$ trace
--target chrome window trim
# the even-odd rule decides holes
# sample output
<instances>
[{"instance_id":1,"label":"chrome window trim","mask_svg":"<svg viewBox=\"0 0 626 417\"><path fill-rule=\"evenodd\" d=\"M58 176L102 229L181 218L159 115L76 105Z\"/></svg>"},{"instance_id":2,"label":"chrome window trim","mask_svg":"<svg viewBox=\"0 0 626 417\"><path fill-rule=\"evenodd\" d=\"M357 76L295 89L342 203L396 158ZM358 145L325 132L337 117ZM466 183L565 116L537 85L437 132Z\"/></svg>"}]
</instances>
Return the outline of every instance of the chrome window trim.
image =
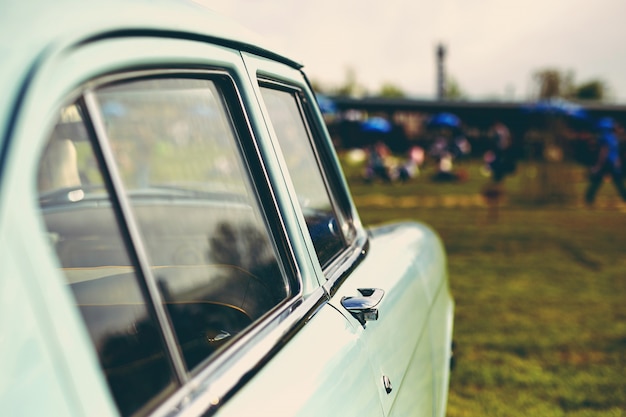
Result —
<instances>
[{"instance_id":1,"label":"chrome window trim","mask_svg":"<svg viewBox=\"0 0 626 417\"><path fill-rule=\"evenodd\" d=\"M188 384L192 389L188 397L183 400L184 407L179 410L177 417L194 417L200 415L209 416L218 411L220 407L261 370L263 366L273 358L287 343L328 301L328 296L323 287L319 287L305 299L301 297L292 300L280 310L274 312L271 317L261 322L235 342L228 349L232 352L228 355L219 355ZM165 417L171 414L154 413L151 417ZM252 349L247 348L252 345Z\"/></svg>"},{"instance_id":2,"label":"chrome window trim","mask_svg":"<svg viewBox=\"0 0 626 417\"><path fill-rule=\"evenodd\" d=\"M319 310L328 303L328 296L323 288L319 287L305 299L298 297L288 300L273 310L268 317L261 320L226 349L215 357L200 371L148 414L149 417L204 417L212 415L249 380L256 375Z\"/></svg>"},{"instance_id":3,"label":"chrome window trim","mask_svg":"<svg viewBox=\"0 0 626 417\"><path fill-rule=\"evenodd\" d=\"M104 160L103 170L110 179L110 185L120 221L124 223L130 236L125 237L136 253L138 273L142 285L147 287L149 308L156 311L156 317L163 333L173 370L178 383L173 392L167 392L167 398L147 413L150 417L171 416L196 416L215 411L284 346L287 341L327 302L328 296L321 286L304 299L302 274L297 264L294 249L288 237L287 229L253 128L236 77L227 70L211 68L203 69L165 68L163 69L135 70L104 75L91 80L76 88L76 95L86 111L85 118L94 134L94 139ZM186 370L176 343L176 339L151 272L146 251L127 196L122 193L121 177L117 170L95 94L95 89L111 83L130 82L152 77L172 78L178 76L215 80L216 76L227 77L235 95L224 105L232 120L233 116L229 103L239 105L238 118L245 120L245 126L235 126L237 144L270 238L289 288L288 297L276 306L229 346L196 368L196 373ZM257 166L251 166L253 160Z\"/></svg>"}]
</instances>

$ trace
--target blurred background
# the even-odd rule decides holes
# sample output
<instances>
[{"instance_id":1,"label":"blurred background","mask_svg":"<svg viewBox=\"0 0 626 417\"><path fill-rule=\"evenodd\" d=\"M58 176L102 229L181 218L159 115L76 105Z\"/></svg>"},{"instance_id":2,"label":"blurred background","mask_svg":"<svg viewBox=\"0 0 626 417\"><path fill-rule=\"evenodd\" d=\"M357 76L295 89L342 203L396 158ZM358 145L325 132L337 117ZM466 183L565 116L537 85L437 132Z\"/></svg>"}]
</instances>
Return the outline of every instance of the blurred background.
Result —
<instances>
[{"instance_id":1,"label":"blurred background","mask_svg":"<svg viewBox=\"0 0 626 417\"><path fill-rule=\"evenodd\" d=\"M626 37L626 3L621 0L568 0L511 2L456 0L421 2L394 0L378 2L320 0L311 2L232 0L227 2L197 0L239 22L304 64L365 225L374 225L398 219L412 219L428 223L441 235L448 252L451 290L456 301L455 331L457 366L452 372L448 416L620 416L626 414L626 233L626 208L622 196L623 172L614 161L626 161L626 56L622 42Z\"/></svg>"},{"instance_id":2,"label":"blurred background","mask_svg":"<svg viewBox=\"0 0 626 417\"><path fill-rule=\"evenodd\" d=\"M442 43L448 51L446 60L448 84L456 87L450 93L472 100L529 100L536 94L532 73L548 67L573 75L576 85L599 79L611 87L611 100L623 102L626 98L626 57L621 51L626 32L623 20L626 13L626 4L619 0L601 0L594 2L579 0L529 0L521 2L445 0L425 2L394 0L378 2L320 0L306 3L278 0L263 1L235 0L224 2L213 0L196 0L238 21L304 64L308 75L326 92L339 90L350 82L356 83L354 94L379 95L387 84L394 86L408 96L431 99L436 97L435 79L437 71L434 50Z\"/></svg>"}]
</instances>

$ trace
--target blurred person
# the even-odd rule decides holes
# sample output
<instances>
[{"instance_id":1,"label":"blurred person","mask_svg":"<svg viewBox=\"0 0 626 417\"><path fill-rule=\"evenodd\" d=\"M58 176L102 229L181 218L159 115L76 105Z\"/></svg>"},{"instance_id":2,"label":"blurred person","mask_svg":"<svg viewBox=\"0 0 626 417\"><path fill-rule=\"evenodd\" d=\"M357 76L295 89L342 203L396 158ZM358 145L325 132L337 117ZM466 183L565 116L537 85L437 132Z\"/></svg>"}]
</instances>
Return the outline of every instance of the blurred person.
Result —
<instances>
[{"instance_id":1,"label":"blurred person","mask_svg":"<svg viewBox=\"0 0 626 417\"><path fill-rule=\"evenodd\" d=\"M492 174L492 178L494 182L499 183L509 174L515 171L516 165L515 160L512 154L512 141L510 131L506 125L498 121L492 127L494 142L492 148L485 153L484 158L485 163L488 167Z\"/></svg>"},{"instance_id":2,"label":"blurred person","mask_svg":"<svg viewBox=\"0 0 626 417\"><path fill-rule=\"evenodd\" d=\"M365 173L365 179L368 183L378 178L382 179L385 182L391 182L392 178L390 172L388 159L390 155L390 151L386 144L382 141L378 141L370 146L367 151L368 153L368 158Z\"/></svg>"},{"instance_id":3,"label":"blurred person","mask_svg":"<svg viewBox=\"0 0 626 417\"><path fill-rule=\"evenodd\" d=\"M468 175L466 169L459 173L454 172L454 161L458 158L467 154L471 151L471 146L465 137L459 132L453 139L449 139L447 135L441 135L436 138L429 151L430 155L434 158L437 164L437 171L432 178L435 181L454 181L467 179Z\"/></svg>"},{"instance_id":4,"label":"blurred person","mask_svg":"<svg viewBox=\"0 0 626 417\"><path fill-rule=\"evenodd\" d=\"M458 161L457 168L457 173L458 179L463 180L467 180L469 177L469 171L466 167L461 165L462 161L464 161L470 156L472 148L470 143L460 129L458 129L455 134L451 146L454 159Z\"/></svg>"},{"instance_id":5,"label":"blurred person","mask_svg":"<svg viewBox=\"0 0 626 417\"><path fill-rule=\"evenodd\" d=\"M424 160L424 150L420 147L414 146L409 149L408 153L408 157L406 162L398 167L398 171L397 176L400 181L405 182L419 175L419 166L423 164Z\"/></svg>"},{"instance_id":6,"label":"blurred person","mask_svg":"<svg viewBox=\"0 0 626 417\"><path fill-rule=\"evenodd\" d=\"M481 193L487 205L488 211L488 219L491 221L497 221L500 202L505 193L503 185L503 179L509 174L515 171L516 164L512 150L512 138L508 127L500 121L496 121L491 129L493 141L491 148L484 155L484 160L486 168L491 174L491 182L484 186Z\"/></svg>"},{"instance_id":7,"label":"blurred person","mask_svg":"<svg viewBox=\"0 0 626 417\"><path fill-rule=\"evenodd\" d=\"M429 150L429 154L436 161L436 172L432 177L432 181L449 181L455 179L452 175L452 157L449 148L448 138L440 134L434 141Z\"/></svg>"},{"instance_id":8,"label":"blurred person","mask_svg":"<svg viewBox=\"0 0 626 417\"><path fill-rule=\"evenodd\" d=\"M460 178L453 172L453 160L452 156L448 151L439 157L437 168L437 172L432 177L433 181L447 182L448 181L456 181Z\"/></svg>"},{"instance_id":9,"label":"blurred person","mask_svg":"<svg viewBox=\"0 0 626 417\"><path fill-rule=\"evenodd\" d=\"M451 145L451 149L454 157L459 159L463 158L467 156L471 153L471 145L463 133L460 129L455 135Z\"/></svg>"},{"instance_id":10,"label":"blurred person","mask_svg":"<svg viewBox=\"0 0 626 417\"><path fill-rule=\"evenodd\" d=\"M437 171L432 177L433 181L453 181L457 179L452 171L453 165L453 156L450 147L449 139L445 135L440 135L434 141L429 150L429 154L436 161L437 167Z\"/></svg>"},{"instance_id":11,"label":"blurred person","mask_svg":"<svg viewBox=\"0 0 626 417\"><path fill-rule=\"evenodd\" d=\"M585 195L585 200L588 205L592 205L595 199L596 194L606 176L610 175L615 186L624 202L626 202L626 190L623 183L622 167L619 150L619 144L616 132L616 126L613 120L609 117L605 117L600 120L598 124L599 134L598 143L599 147L598 156L595 164L591 167L589 178L590 182Z\"/></svg>"}]
</instances>

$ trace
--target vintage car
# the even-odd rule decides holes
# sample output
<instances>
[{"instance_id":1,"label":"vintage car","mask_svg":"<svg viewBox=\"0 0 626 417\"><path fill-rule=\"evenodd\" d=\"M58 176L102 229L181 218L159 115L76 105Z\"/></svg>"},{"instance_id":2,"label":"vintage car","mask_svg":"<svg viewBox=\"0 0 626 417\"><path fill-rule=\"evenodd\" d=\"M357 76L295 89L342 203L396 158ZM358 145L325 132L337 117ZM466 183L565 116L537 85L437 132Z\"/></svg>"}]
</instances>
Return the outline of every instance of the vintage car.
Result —
<instances>
[{"instance_id":1,"label":"vintage car","mask_svg":"<svg viewBox=\"0 0 626 417\"><path fill-rule=\"evenodd\" d=\"M363 228L312 91L299 63L267 47L253 35L193 2L169 1L8 0L2 3L0 17L0 85L0 254L0 416L443 416L446 410L454 306L448 287L445 253L440 240L430 228L414 221Z\"/></svg>"}]
</instances>

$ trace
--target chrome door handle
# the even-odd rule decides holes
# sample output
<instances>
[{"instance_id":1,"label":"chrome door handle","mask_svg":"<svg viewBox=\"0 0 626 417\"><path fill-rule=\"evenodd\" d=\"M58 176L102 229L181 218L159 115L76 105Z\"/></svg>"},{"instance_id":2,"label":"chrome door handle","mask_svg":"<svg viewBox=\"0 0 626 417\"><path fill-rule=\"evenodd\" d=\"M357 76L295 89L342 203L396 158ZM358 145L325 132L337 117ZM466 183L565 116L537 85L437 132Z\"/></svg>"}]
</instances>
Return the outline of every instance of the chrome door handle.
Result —
<instances>
[{"instance_id":1,"label":"chrome door handle","mask_svg":"<svg viewBox=\"0 0 626 417\"><path fill-rule=\"evenodd\" d=\"M374 320L378 320L378 309L376 308L384 295L384 291L380 289L367 288L369 289L357 289L362 296L348 297L342 297L341 302L342 306L347 310L365 327L366 321Z\"/></svg>"}]
</instances>

